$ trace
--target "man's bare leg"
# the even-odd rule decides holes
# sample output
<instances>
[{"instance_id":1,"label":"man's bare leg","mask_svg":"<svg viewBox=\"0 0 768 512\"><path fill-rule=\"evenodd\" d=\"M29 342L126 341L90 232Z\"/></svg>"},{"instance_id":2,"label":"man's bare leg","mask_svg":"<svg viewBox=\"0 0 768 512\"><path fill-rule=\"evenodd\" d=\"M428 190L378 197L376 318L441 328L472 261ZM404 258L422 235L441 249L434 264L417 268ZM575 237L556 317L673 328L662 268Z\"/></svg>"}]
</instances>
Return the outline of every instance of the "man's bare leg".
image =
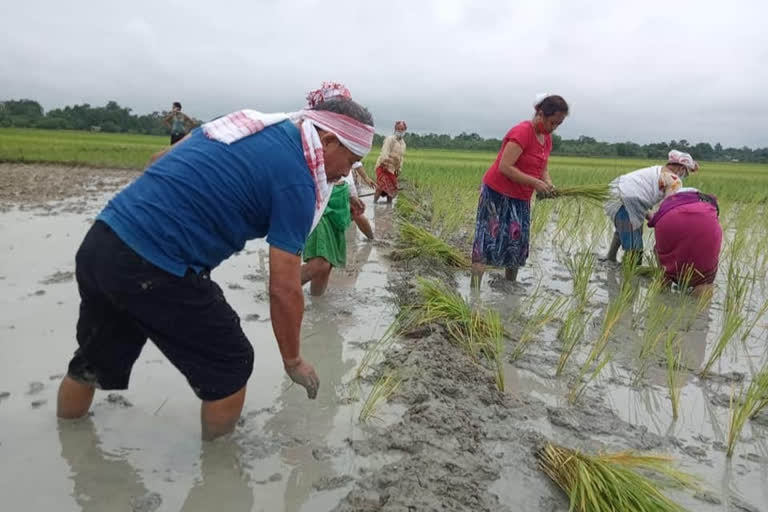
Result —
<instances>
[{"instance_id":1,"label":"man's bare leg","mask_svg":"<svg viewBox=\"0 0 768 512\"><path fill-rule=\"evenodd\" d=\"M219 400L209 401L203 401L201 407L201 418L202 436L203 440L210 441L216 438L234 431L236 424L240 417L245 399L246 386L229 396Z\"/></svg>"},{"instance_id":2,"label":"man's bare leg","mask_svg":"<svg viewBox=\"0 0 768 512\"><path fill-rule=\"evenodd\" d=\"M68 376L65 376L59 386L57 401L57 417L64 419L75 419L80 418L86 415L91 405L95 390L94 386L76 381Z\"/></svg>"}]
</instances>

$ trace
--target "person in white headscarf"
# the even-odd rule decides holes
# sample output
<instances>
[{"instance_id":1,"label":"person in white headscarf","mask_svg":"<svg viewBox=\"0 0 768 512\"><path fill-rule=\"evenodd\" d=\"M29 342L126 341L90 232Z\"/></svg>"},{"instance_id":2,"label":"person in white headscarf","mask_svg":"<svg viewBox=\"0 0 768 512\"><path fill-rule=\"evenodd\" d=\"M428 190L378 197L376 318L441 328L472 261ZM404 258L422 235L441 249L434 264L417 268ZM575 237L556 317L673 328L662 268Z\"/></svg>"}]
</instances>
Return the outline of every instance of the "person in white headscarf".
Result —
<instances>
[{"instance_id":1,"label":"person in white headscarf","mask_svg":"<svg viewBox=\"0 0 768 512\"><path fill-rule=\"evenodd\" d=\"M640 169L618 177L610 183L611 198L605 204L606 215L614 222L615 232L608 253L604 260L616 262L619 247L625 252L625 256L633 258L635 264L641 264L643 249L643 225L649 216L651 210L663 200L682 188L682 179L693 173L698 171L699 165L690 154L676 150L670 150L666 165L658 165Z\"/></svg>"}]
</instances>

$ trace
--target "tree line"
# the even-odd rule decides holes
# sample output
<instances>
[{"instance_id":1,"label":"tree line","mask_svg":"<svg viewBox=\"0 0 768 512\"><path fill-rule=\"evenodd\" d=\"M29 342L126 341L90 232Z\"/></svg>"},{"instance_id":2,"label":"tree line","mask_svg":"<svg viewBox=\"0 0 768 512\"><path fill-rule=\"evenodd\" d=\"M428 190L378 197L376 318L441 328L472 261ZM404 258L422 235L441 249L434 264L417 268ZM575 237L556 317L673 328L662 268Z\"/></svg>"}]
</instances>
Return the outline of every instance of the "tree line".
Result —
<instances>
[{"instance_id":1,"label":"tree line","mask_svg":"<svg viewBox=\"0 0 768 512\"><path fill-rule=\"evenodd\" d=\"M104 107L95 107L88 104L69 106L45 111L37 101L27 99L0 101L0 127L17 127L51 129L96 130L114 133L132 133L158 135L166 134L168 130L162 121L168 111L158 111L143 115L133 114L131 108L121 107L116 101L109 101ZM768 163L768 148L724 147L719 143L712 145L706 142L690 143L684 139L640 145L633 142L622 142L614 143L598 141L592 137L582 136L575 139L565 139L553 133L553 154L568 156L623 157L658 159L666 158L668 151L672 148L690 152L696 159L710 161L734 161ZM476 133L462 133L458 135L406 133L405 138L408 147L419 148L498 151L501 145L501 139L482 137ZM384 136L376 134L374 144L381 145Z\"/></svg>"},{"instance_id":2,"label":"tree line","mask_svg":"<svg viewBox=\"0 0 768 512\"><path fill-rule=\"evenodd\" d=\"M94 107L87 103L44 111L43 107L36 101L27 99L0 101L0 127L8 127L102 131L112 133L126 133L159 135L168 134L168 129L162 121L169 111L157 111L143 115L133 114L131 108L121 107L116 101L109 101L104 107ZM193 119L197 125L200 121Z\"/></svg>"}]
</instances>

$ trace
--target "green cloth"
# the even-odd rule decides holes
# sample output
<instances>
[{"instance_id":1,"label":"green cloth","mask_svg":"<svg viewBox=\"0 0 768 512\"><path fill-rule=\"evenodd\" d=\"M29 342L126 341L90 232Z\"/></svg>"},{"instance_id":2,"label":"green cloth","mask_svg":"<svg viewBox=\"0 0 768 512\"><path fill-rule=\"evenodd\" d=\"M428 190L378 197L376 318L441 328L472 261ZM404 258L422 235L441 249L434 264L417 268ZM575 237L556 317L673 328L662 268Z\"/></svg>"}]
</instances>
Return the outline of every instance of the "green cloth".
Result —
<instances>
[{"instance_id":1,"label":"green cloth","mask_svg":"<svg viewBox=\"0 0 768 512\"><path fill-rule=\"evenodd\" d=\"M352 221L351 217L348 184L334 186L327 206L320 221L308 238L304 250L303 256L304 262L316 257L322 257L334 267L344 267L346 263L346 242L345 233Z\"/></svg>"}]
</instances>

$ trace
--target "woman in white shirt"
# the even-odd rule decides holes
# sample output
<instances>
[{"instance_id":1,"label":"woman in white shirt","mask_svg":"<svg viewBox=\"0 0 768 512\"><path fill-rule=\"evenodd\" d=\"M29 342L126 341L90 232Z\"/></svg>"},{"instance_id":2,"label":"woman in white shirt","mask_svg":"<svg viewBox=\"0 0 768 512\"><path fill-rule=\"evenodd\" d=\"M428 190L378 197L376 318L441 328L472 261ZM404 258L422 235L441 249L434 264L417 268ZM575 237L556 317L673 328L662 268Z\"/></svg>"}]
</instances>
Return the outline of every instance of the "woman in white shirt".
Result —
<instances>
[{"instance_id":1,"label":"woman in white shirt","mask_svg":"<svg viewBox=\"0 0 768 512\"><path fill-rule=\"evenodd\" d=\"M663 166L659 165L637 170L621 176L612 181L610 185L611 197L605 204L605 212L614 223L615 231L609 251L605 259L616 262L619 246L625 253L625 257L634 258L634 264L641 264L643 248L643 225L653 207L682 187L682 179L690 173L698 171L698 164L689 154L673 149L668 156L668 162Z\"/></svg>"}]
</instances>

